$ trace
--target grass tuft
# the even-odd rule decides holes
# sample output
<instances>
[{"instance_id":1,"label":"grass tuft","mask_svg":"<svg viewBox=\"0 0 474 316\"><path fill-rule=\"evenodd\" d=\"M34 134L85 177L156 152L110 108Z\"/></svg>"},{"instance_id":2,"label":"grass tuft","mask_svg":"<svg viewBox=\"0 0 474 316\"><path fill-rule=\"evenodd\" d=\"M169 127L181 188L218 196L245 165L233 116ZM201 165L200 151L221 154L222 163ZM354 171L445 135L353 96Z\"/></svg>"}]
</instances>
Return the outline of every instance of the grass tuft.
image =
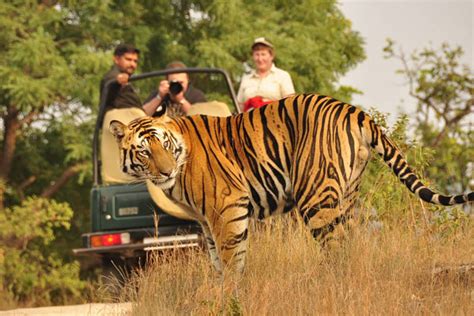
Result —
<instances>
[{"instance_id":1,"label":"grass tuft","mask_svg":"<svg viewBox=\"0 0 474 316\"><path fill-rule=\"evenodd\" d=\"M380 314L474 314L474 279L472 266L474 259L474 226L470 221L463 229L462 234L443 238L434 230L415 226L387 225L375 230L370 224L361 224L336 248L328 250L322 249L311 237L303 225L288 216L281 216L252 226L245 273L237 284L223 282L213 269L205 250L179 250L153 257L148 269L135 271L122 289L120 299L133 302L133 315L269 315L355 314L359 315Z\"/></svg>"}]
</instances>

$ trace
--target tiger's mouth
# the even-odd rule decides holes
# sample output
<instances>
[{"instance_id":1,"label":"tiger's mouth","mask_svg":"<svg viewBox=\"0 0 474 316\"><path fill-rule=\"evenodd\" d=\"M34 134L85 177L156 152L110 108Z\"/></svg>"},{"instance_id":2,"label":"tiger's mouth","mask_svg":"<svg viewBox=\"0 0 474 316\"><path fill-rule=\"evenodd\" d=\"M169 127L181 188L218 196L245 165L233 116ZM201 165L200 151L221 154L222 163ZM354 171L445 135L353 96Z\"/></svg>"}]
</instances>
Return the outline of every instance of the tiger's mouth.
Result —
<instances>
[{"instance_id":1,"label":"tiger's mouth","mask_svg":"<svg viewBox=\"0 0 474 316\"><path fill-rule=\"evenodd\" d=\"M159 187L164 190L169 189L174 186L175 182L175 177L151 177L150 179L153 183Z\"/></svg>"}]
</instances>

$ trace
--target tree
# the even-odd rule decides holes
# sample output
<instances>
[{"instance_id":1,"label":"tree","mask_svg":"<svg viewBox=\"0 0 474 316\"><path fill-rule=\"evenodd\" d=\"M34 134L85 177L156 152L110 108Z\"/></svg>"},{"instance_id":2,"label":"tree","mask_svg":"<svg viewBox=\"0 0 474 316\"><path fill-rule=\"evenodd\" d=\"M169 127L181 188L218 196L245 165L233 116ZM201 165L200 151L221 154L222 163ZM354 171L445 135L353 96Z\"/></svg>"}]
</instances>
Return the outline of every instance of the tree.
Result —
<instances>
[{"instance_id":1,"label":"tree","mask_svg":"<svg viewBox=\"0 0 474 316\"><path fill-rule=\"evenodd\" d=\"M70 228L73 211L67 202L58 202L52 199L77 174L85 176L89 173L91 130L99 92L97 88L100 77L109 66L110 60L107 51L125 32L117 25L128 18L119 19L122 14L120 10L115 12L101 1L23 1L0 2L0 35L2 56L0 66L0 170L0 296L26 300L38 298L44 303L51 303L51 293L66 293L70 296L79 296L84 285L79 279L79 269L76 262L65 263L63 255L53 244L59 232ZM62 199L72 202L71 198Z\"/></svg>"},{"instance_id":2,"label":"tree","mask_svg":"<svg viewBox=\"0 0 474 316\"><path fill-rule=\"evenodd\" d=\"M314 92L327 94L349 101L351 95L355 90L349 87L337 87L338 79L365 57L362 46L362 40L359 34L351 29L351 22L344 17L334 1L330 0L304 0L296 1L270 0L258 2L246 0L227 1L209 0L199 1L171 1L171 14L168 6L147 6L150 1L143 1L145 6L151 8L143 17L155 31L150 39L145 57L145 69L150 69L157 66L162 67L172 60L180 59L193 66L208 66L226 69L237 84L245 69L244 64L250 65L250 46L255 37L266 36L276 45L276 65L290 72L294 80L297 92Z\"/></svg>"},{"instance_id":3,"label":"tree","mask_svg":"<svg viewBox=\"0 0 474 316\"><path fill-rule=\"evenodd\" d=\"M0 118L3 124L0 163L0 181L13 184L10 174L13 164L17 142L22 132L30 128L34 122L41 121L44 127L58 118L57 111L76 116L68 122L77 127L88 113L96 111L95 105L98 98L97 83L110 64L110 58L105 51L121 40L125 31L118 25L137 18L132 13L124 17L120 10L115 12L111 9L112 4L99 1L78 2L72 1L25 1L0 4L0 12L2 16L1 26L2 30L0 47L4 53L4 57L0 62ZM51 187L45 188L41 195L48 197L55 193L61 187L56 184L63 181L82 170L83 164L90 158L86 156L73 158L68 156L69 165L59 174ZM126 30L133 37L133 30ZM31 180L24 183L14 185L28 184ZM74 144L67 144L72 149ZM135 12L131 6L130 12Z\"/></svg>"},{"instance_id":4,"label":"tree","mask_svg":"<svg viewBox=\"0 0 474 316\"><path fill-rule=\"evenodd\" d=\"M423 146L431 147L436 153L436 158L432 158L430 164L427 168L427 173L444 191L453 192L472 190L474 174L468 172L474 156L474 75L472 69L467 65L462 65L460 61L463 54L461 47L451 47L445 43L437 50L430 47L414 52L408 57L401 49L395 50L393 41L389 40L384 50L387 58L394 58L401 61L403 68L398 72L407 79L410 94L417 102L417 109L415 135Z\"/></svg>"}]
</instances>

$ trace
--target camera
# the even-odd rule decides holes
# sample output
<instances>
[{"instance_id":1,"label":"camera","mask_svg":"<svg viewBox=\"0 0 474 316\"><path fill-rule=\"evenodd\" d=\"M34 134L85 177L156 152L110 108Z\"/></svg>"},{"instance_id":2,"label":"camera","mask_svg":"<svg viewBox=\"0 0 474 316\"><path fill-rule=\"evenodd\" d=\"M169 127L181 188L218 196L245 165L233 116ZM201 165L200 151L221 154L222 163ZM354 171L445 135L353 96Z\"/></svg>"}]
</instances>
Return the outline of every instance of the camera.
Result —
<instances>
[{"instance_id":1,"label":"camera","mask_svg":"<svg viewBox=\"0 0 474 316\"><path fill-rule=\"evenodd\" d=\"M172 80L174 81L170 81L169 90L170 94L174 96L178 94L183 91L183 85L178 81Z\"/></svg>"}]
</instances>

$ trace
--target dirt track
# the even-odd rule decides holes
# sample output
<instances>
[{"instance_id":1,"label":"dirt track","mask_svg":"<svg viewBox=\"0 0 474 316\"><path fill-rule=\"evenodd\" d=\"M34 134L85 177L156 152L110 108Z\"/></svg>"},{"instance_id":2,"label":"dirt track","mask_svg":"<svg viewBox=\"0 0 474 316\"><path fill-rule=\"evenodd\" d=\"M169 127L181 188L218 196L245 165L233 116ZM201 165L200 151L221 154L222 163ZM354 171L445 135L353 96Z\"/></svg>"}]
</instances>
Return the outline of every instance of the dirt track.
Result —
<instances>
[{"instance_id":1,"label":"dirt track","mask_svg":"<svg viewBox=\"0 0 474 316\"><path fill-rule=\"evenodd\" d=\"M92 303L89 304L61 306L30 308L19 309L4 311L0 311L0 316L28 316L32 315L47 316L67 315L69 316L98 315L102 316L109 315L129 315L131 310L131 303L107 304Z\"/></svg>"}]
</instances>

